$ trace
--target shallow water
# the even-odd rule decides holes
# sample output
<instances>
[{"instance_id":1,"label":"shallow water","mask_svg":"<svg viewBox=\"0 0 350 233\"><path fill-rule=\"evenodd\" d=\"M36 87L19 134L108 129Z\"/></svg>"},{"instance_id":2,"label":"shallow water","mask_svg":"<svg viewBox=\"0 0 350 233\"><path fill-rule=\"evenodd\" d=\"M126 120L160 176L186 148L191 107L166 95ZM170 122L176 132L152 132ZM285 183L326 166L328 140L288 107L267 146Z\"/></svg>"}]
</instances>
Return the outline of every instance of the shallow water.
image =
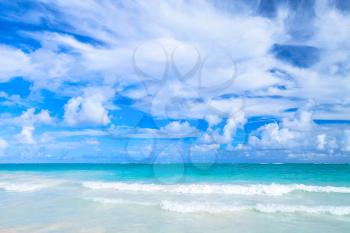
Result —
<instances>
[{"instance_id":1,"label":"shallow water","mask_svg":"<svg viewBox=\"0 0 350 233\"><path fill-rule=\"evenodd\" d=\"M198 164L186 165L182 164L172 165L109 165L75 164L33 165L0 165L0 232L179 232L341 232L350 232L350 165L279 164L266 164L212 165Z\"/></svg>"}]
</instances>

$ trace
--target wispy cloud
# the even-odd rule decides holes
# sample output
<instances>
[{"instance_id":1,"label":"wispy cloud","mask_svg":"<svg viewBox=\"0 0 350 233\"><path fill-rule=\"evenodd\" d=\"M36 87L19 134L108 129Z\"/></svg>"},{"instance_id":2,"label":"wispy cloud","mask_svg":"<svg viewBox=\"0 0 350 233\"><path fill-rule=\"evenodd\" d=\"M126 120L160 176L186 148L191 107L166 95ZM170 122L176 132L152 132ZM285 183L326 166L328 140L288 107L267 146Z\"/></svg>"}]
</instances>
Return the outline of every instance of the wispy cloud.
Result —
<instances>
[{"instance_id":1,"label":"wispy cloud","mask_svg":"<svg viewBox=\"0 0 350 233\"><path fill-rule=\"evenodd\" d=\"M42 95L42 102L17 93L16 85L0 89L1 124L16 128L6 128L0 135L4 140L12 137L24 143L37 144L39 139L62 140L72 137L151 138L176 139L181 140L190 139L197 151L272 150L302 150L314 153L347 153L349 124L344 124L340 130L339 124L321 124L330 122L349 121L350 91L349 79L350 61L350 18L349 11L341 7L337 1L273 1L269 7L256 1L159 1L93 1L75 2L63 0L49 1L33 1L29 9L22 9L20 4L1 3L0 21L9 28L0 38L0 83L8 83L18 76L30 84L30 95ZM142 126L135 126L143 117L152 118L153 122ZM275 119L275 123L251 123L257 118ZM244 139L236 139L239 131L244 131ZM303 110L308 103L313 103L307 111ZM14 15L14 8L21 9ZM8 142L7 149L13 144Z\"/></svg>"}]
</instances>

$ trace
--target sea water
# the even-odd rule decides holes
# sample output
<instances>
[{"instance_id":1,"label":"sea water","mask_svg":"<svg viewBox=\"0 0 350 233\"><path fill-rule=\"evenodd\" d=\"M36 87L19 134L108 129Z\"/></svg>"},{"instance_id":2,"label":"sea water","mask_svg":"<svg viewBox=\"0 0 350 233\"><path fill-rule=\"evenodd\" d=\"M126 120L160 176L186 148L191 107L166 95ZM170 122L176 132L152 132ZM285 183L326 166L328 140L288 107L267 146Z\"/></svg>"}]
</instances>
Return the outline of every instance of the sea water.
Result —
<instances>
[{"instance_id":1,"label":"sea water","mask_svg":"<svg viewBox=\"0 0 350 233\"><path fill-rule=\"evenodd\" d=\"M97 233L110 232L238 232L262 232L266 233L273 232L325 232L350 233L350 165L302 164L175 164L128 164L122 165L98 164L4 164L0 166L0 233L15 232L75 232Z\"/></svg>"}]
</instances>

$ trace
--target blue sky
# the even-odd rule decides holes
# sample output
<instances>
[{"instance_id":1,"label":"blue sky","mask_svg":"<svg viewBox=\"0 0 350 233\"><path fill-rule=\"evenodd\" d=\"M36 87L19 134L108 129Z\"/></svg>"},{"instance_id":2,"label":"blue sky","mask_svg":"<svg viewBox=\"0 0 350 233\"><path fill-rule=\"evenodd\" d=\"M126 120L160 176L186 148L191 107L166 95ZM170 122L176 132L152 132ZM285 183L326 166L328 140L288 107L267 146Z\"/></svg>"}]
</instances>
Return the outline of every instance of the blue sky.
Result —
<instances>
[{"instance_id":1,"label":"blue sky","mask_svg":"<svg viewBox=\"0 0 350 233\"><path fill-rule=\"evenodd\" d=\"M350 4L340 0L308 1L304 0L170 1L93 1L40 0L36 1L1 1L0 9L0 162L210 162L350 162Z\"/></svg>"}]
</instances>

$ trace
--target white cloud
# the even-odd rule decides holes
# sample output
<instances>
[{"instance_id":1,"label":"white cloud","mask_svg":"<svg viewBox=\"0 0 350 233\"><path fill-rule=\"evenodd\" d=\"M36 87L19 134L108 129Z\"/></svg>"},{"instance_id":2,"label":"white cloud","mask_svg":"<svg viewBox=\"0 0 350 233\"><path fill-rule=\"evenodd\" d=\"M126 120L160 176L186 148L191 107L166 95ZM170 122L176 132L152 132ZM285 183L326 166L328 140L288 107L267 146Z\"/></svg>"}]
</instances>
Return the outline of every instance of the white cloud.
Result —
<instances>
[{"instance_id":1,"label":"white cloud","mask_svg":"<svg viewBox=\"0 0 350 233\"><path fill-rule=\"evenodd\" d=\"M48 111L43 109L36 113L36 111L34 108L30 108L25 111L19 116L14 118L11 118L7 120L10 124L13 124L17 126L21 126L21 130L19 134L15 135L20 144L21 143L26 144L35 144L36 142L34 139L33 135L35 130L35 126L38 125L47 125L51 124L55 121L54 120L50 115Z\"/></svg>"},{"instance_id":2,"label":"white cloud","mask_svg":"<svg viewBox=\"0 0 350 233\"><path fill-rule=\"evenodd\" d=\"M209 128L210 126L210 128L220 123L222 120L219 116L215 115L209 115L205 116L205 118L206 122L207 120L208 126Z\"/></svg>"},{"instance_id":3,"label":"white cloud","mask_svg":"<svg viewBox=\"0 0 350 233\"><path fill-rule=\"evenodd\" d=\"M134 127L136 128L128 127L112 127L109 131L112 136L117 137L139 138L152 139L162 138L167 139L167 138L172 139L170 138L176 139L194 137L199 137L200 132L197 128L193 127L187 122L173 121L163 127L160 127L160 129L148 128L144 128Z\"/></svg>"},{"instance_id":4,"label":"white cloud","mask_svg":"<svg viewBox=\"0 0 350 233\"><path fill-rule=\"evenodd\" d=\"M191 125L187 122L173 121L175 122L172 122L163 127L161 127L160 132L173 136L179 136L183 135L187 136L194 135L198 134L198 130L196 128L189 126Z\"/></svg>"},{"instance_id":5,"label":"white cloud","mask_svg":"<svg viewBox=\"0 0 350 233\"><path fill-rule=\"evenodd\" d=\"M6 81L15 76L21 76L27 74L27 73L30 69L30 57L24 53L24 52L19 49L14 48L0 44L0 80L2 81Z\"/></svg>"},{"instance_id":6,"label":"white cloud","mask_svg":"<svg viewBox=\"0 0 350 233\"><path fill-rule=\"evenodd\" d=\"M278 149L294 151L312 151L315 153L335 153L348 152L348 133L349 129L343 125L318 125L313 122L312 117L312 111L304 109L298 112L292 117L283 119L281 123L271 123L263 126L254 131L249 137L249 146L255 150L264 149Z\"/></svg>"},{"instance_id":7,"label":"white cloud","mask_svg":"<svg viewBox=\"0 0 350 233\"><path fill-rule=\"evenodd\" d=\"M21 132L16 136L18 141L21 143L26 144L35 144L36 142L33 137L33 133L35 129L33 126L23 126Z\"/></svg>"},{"instance_id":8,"label":"white cloud","mask_svg":"<svg viewBox=\"0 0 350 233\"><path fill-rule=\"evenodd\" d=\"M312 146L313 148L314 141L318 140L318 144L323 143L321 136L314 135L316 131L314 132L316 126L314 125L311 112L307 110L301 110L297 112L296 111L295 115L288 118L284 118L280 124L276 123L271 123L263 126L257 129L249 138L249 145L250 145L256 148L273 148L278 149L282 148L287 149L298 149L298 147Z\"/></svg>"},{"instance_id":9,"label":"white cloud","mask_svg":"<svg viewBox=\"0 0 350 233\"><path fill-rule=\"evenodd\" d=\"M350 107L350 89L349 82L350 58L348 54L350 47L349 15L338 11L323 1L317 2L314 11L316 16L305 25L313 34L305 39L295 39L290 32L296 12L281 5L275 18L262 17L247 6L234 8L224 11L210 1L154 1L146 3L140 1L116 3L108 0L104 1L72 2L67 0L53 1L42 0L41 4L51 10L44 13L33 10L30 14L54 23L58 32L22 32L22 36L27 36L40 42L41 48L26 52L10 46L0 45L0 81L8 81L11 77L20 76L33 82L35 90L47 89L69 98L64 108L64 122L71 126L91 125L96 126L105 126L113 123L113 101L116 85L120 88L119 94L129 97L134 101L133 107L159 119L173 120L170 124L158 129L143 128L127 129L119 126L115 135L144 138L156 137L177 138L198 135L198 130L193 128L187 121L191 119L205 119L210 127L199 140L204 146L224 144L230 149L237 129L245 124L246 118L261 116L272 116L281 119L281 123L272 123L261 127L250 136L249 145L256 148L309 148L321 151L350 150L349 133L334 126L318 126L312 119L349 119ZM270 52L274 44L308 45L320 49L320 61L308 68L299 68L275 58ZM34 142L33 134L36 124L52 124L54 120L46 109L37 112L31 107L13 122L23 127L19 137L25 142ZM314 110L299 110L301 105L310 100L314 101ZM22 102L16 97L4 96L10 102ZM227 119L222 129L215 128L223 119ZM73 35L84 35L88 39L83 41ZM135 70L132 58L143 73ZM291 109L299 109L297 116L292 114ZM76 135L84 132L61 133ZM65 83L74 83L74 89Z\"/></svg>"},{"instance_id":10,"label":"white cloud","mask_svg":"<svg viewBox=\"0 0 350 233\"><path fill-rule=\"evenodd\" d=\"M35 88L41 89L42 88L52 90L56 90L65 80L69 80L71 75L75 72L73 68L73 64L76 58L71 55L62 53L56 53L53 47L49 48L41 48L37 50L26 53L19 49L13 47L0 44L0 81L7 81L14 77L21 77L34 82Z\"/></svg>"},{"instance_id":11,"label":"white cloud","mask_svg":"<svg viewBox=\"0 0 350 233\"><path fill-rule=\"evenodd\" d=\"M191 148L191 152L193 153L200 152L212 152L220 149L220 144L194 144Z\"/></svg>"},{"instance_id":12,"label":"white cloud","mask_svg":"<svg viewBox=\"0 0 350 233\"><path fill-rule=\"evenodd\" d=\"M350 152L350 129L346 129L348 130L345 130L345 137L344 135L342 150L348 152Z\"/></svg>"},{"instance_id":13,"label":"white cloud","mask_svg":"<svg viewBox=\"0 0 350 233\"><path fill-rule=\"evenodd\" d=\"M44 124L49 124L53 123L54 119L51 117L49 111L44 109L40 110L38 113L34 113L37 111L33 108L30 108L25 111L18 117L14 118L14 123L21 125L25 125Z\"/></svg>"},{"instance_id":14,"label":"white cloud","mask_svg":"<svg viewBox=\"0 0 350 233\"><path fill-rule=\"evenodd\" d=\"M43 1L49 8L53 8L57 14L47 15L51 20L59 16L61 21L77 34L82 34L104 42L105 46L89 44L79 41L72 36L62 33L39 32L25 34L40 41L43 47L27 55L31 61L32 71L28 78L34 81L37 88L46 88L57 91L64 81L83 81L90 82L89 76L96 73L101 74L101 79L111 85L120 82L127 84L139 83L147 80L144 76L137 74L133 68L132 61L133 53L142 45L146 45L146 49L140 50L138 63L146 73L154 74L154 69L164 68L165 62L169 62L170 55L179 69L186 73L192 68L190 64L196 64L196 57L202 62L201 71L197 70L196 75L176 84L173 79L158 83L146 91L154 101L146 103L142 100L134 106L144 106L157 116L162 107L168 107L170 101L175 97L184 98L193 110L199 112L193 116L203 118L211 110L191 98L202 97L210 99L222 94L238 91L255 90L283 82L277 78L270 75L267 71L276 61L268 54L270 47L283 36L283 28L281 24L262 17L252 15L248 12L236 12L240 14L225 14L209 2L193 2L181 1L176 3L171 1L158 1L148 4L138 1L132 4L125 2L120 4L127 6L123 11L113 1L107 1L103 3L92 1L83 5L79 4L68 4L64 1L60 1L49 4ZM71 100L67 115L66 122L73 125L80 124L78 106L83 107L86 97L73 96ZM233 61L240 67L237 82L233 88L226 85L228 80L233 79L236 73ZM161 45L168 55L164 58L163 50L148 49L147 44ZM87 114L82 113L84 121L96 124L102 119L93 119ZM109 117L98 104L94 103L95 107L99 110L100 116L108 122ZM185 112L183 108L173 110L170 106L168 113L173 111L176 116ZM189 59L189 52L196 48L199 54L192 52L194 59ZM69 52L57 52L58 47L68 48ZM121 25L134 25L128 31ZM156 76L162 75L162 71L156 72ZM199 81L206 88L202 90ZM83 20L88 24L80 24ZM69 30L65 26L62 31ZM211 91L205 91L209 86ZM77 13L83 11L83 15ZM121 75L122 79L116 78Z\"/></svg>"},{"instance_id":15,"label":"white cloud","mask_svg":"<svg viewBox=\"0 0 350 233\"><path fill-rule=\"evenodd\" d=\"M8 143L5 139L0 138L0 156L3 155L4 155L4 151L8 148L9 144Z\"/></svg>"},{"instance_id":16,"label":"white cloud","mask_svg":"<svg viewBox=\"0 0 350 233\"><path fill-rule=\"evenodd\" d=\"M88 136L101 137L110 135L110 133L109 132L105 130L91 129L83 129L79 130L67 130L51 131L47 131L42 134L43 137L52 138L52 137L56 138L75 137L84 136Z\"/></svg>"},{"instance_id":17,"label":"white cloud","mask_svg":"<svg viewBox=\"0 0 350 233\"><path fill-rule=\"evenodd\" d=\"M252 135L249 139L249 144L253 146L253 147L262 148L292 148L297 146L299 146L292 142L294 142L294 140L299 139L301 135L300 134L300 133L287 128L282 128L276 123L270 123L270 124L260 127L255 133L259 133L259 137Z\"/></svg>"},{"instance_id":18,"label":"white cloud","mask_svg":"<svg viewBox=\"0 0 350 233\"><path fill-rule=\"evenodd\" d=\"M223 142L228 145L228 148L232 148L232 141L237 129L238 128L243 126L246 122L247 121L245 117L244 112L240 111L238 111L238 112L228 118L226 124L223 129Z\"/></svg>"},{"instance_id":19,"label":"white cloud","mask_svg":"<svg viewBox=\"0 0 350 233\"><path fill-rule=\"evenodd\" d=\"M161 76L166 62L172 59L184 73L192 68L192 64L196 64L198 55L193 48L197 48L202 65L201 70L191 77L176 84L172 79L166 80L162 79L160 83L152 83L152 87L144 91L128 89L125 93L132 97L137 97L135 106L156 116L172 116L179 119L193 117L203 119L205 115L214 114L208 107L209 102L223 94L241 95L248 92L251 96L261 98L256 105L247 104L246 116L270 113L283 118L283 111L292 105L299 105L300 100L314 99L318 105L348 102L349 85L346 79L350 63L347 54L349 35L349 16L338 11L324 3L317 3L315 10L316 17L305 26L313 27L313 36L305 41L295 41L289 31L295 14L292 9L288 9L282 4L278 4L277 18L265 18L255 14L250 5L243 2L235 3L228 13L212 2L158 1L146 4L141 1L115 3L111 1L98 2L94 0L84 4L70 4L66 1L50 2L43 0L42 4L54 11L45 13L33 11L30 16L38 14L38 18L59 19L56 27L61 30L89 37L103 44L82 42L67 33L32 32L24 34L41 42L42 48L26 53L8 46L1 48L12 64L3 66L3 79L21 75L33 81L37 88L46 88L56 91L65 91L62 86L65 81L81 81L90 83L97 79L112 85L118 82L124 85L146 83L147 78L135 72L131 61L136 48L146 46L140 53L140 64L143 71ZM271 47L276 43L302 44L303 43L322 48L321 61L313 67L306 69L296 68L275 59L270 53ZM81 123L76 115L80 113L73 105L84 105L86 97L73 96L71 113L67 117L67 122L73 125ZM88 114L83 114L86 122L97 124L108 122L110 116L103 109L101 105L94 102L92 108L98 109L101 119L94 119ZM317 109L313 114L333 119L346 117L342 112L330 110L326 113L319 114ZM168 106L174 97L183 99L185 104L177 109ZM270 69L279 69L288 74L289 78L271 73ZM207 87L221 87L215 91L202 89L197 84L202 82ZM233 73L235 77L232 85L221 86ZM278 108L268 107L272 101L280 103ZM272 95L287 97L279 100L268 98ZM232 59L238 69L232 73ZM155 45L161 45L164 49L152 49ZM204 102L194 101L199 97L204 98ZM68 51L56 49L63 47ZM169 107L165 114L163 109Z\"/></svg>"},{"instance_id":20,"label":"white cloud","mask_svg":"<svg viewBox=\"0 0 350 233\"><path fill-rule=\"evenodd\" d=\"M283 111L292 105L300 105L299 100L284 99L274 100L268 96L275 95L305 99L315 99L318 105L333 103L348 99L345 94L349 92L347 81L340 78L340 72L323 72L326 66L333 70L346 68L349 62L344 49L348 47L348 16L343 14L328 6L318 3L315 9L317 16L314 21L314 36L304 43L326 49L319 65L308 69L296 68L275 59L269 52L274 43L294 43L292 36L288 34L290 20L284 20L294 14L280 5L276 18L266 18L254 15L248 4L244 7L232 8L232 12L224 12L211 2L165 1L156 1L145 5L142 1L119 3L126 7L121 10L120 6L111 1L100 2L94 1L84 4L70 4L66 1L49 2L41 1L49 8L54 10L55 14L36 12L31 13L51 19L59 18L63 23L56 26L62 30L84 35L103 42L103 46L79 41L71 35L60 33L39 32L25 34L42 42L42 48L26 54L17 49L7 47L2 49L17 61L10 64L21 64L14 67L10 66L4 74L17 72L34 81L36 86L55 90L62 89L63 81L80 81L91 82L91 75L98 73L103 81L111 85L121 81L124 85L146 82L147 78L134 71L132 64L133 53L141 46L138 63L146 73L156 74L157 78L161 78L166 63L171 57L183 74L190 70L196 63L198 55L193 48L197 49L202 63L201 72L176 84L170 79L154 84L143 93L148 95L150 99L139 94L135 106L145 111L149 110L152 115L185 119L191 116L203 119L205 115L213 114L207 103L223 94L239 94L250 92L260 98L255 105L247 104L246 116L270 113L279 117L283 116ZM73 125L85 122L96 124L108 124L110 117L98 101L92 100L91 107L99 111L97 120L87 113L81 112L76 108L83 108L87 96L74 96L71 100L66 122ZM273 68L278 68L287 72L291 78L287 79L269 72ZM168 105L175 98L183 98L185 104L177 109ZM202 83L206 87L220 86L216 91L201 89L198 83ZM226 81L231 75L235 76L233 84L222 86ZM125 93L132 97L141 91L127 89ZM58 47L68 48L69 52L57 51ZM205 98L204 104L193 99L200 97ZM273 102L279 104L278 108L269 107ZM232 59L236 64L237 70L233 71ZM340 112L335 112L331 117L335 119ZM163 49L154 49L155 45L161 45ZM340 25L335 28L328 25ZM334 38L334 33L340 36ZM287 87L281 89L275 86ZM320 115L315 110L315 116ZM79 120L78 113L83 119Z\"/></svg>"},{"instance_id":21,"label":"white cloud","mask_svg":"<svg viewBox=\"0 0 350 233\"><path fill-rule=\"evenodd\" d=\"M219 129L213 129L211 126L211 121L214 119L209 118L208 121L208 125L209 125L206 132L199 137L197 142L199 147L200 146L207 147L204 145L213 146L216 144L225 144L227 150L232 150L233 148L232 143L233 145L233 140L237 130L238 129L243 127L247 121L245 114L241 109L236 110L238 109L232 108L234 109L232 113L227 117L226 122L222 130L222 133L219 132Z\"/></svg>"},{"instance_id":22,"label":"white cloud","mask_svg":"<svg viewBox=\"0 0 350 233\"><path fill-rule=\"evenodd\" d=\"M108 109L112 109L115 107L109 104L110 99L114 96L114 92L112 89L100 88L90 88L85 91L84 96L79 96L71 98L64 107L65 111L64 114L64 121L69 125L87 124L98 125L106 125L110 123L110 117L108 113Z\"/></svg>"},{"instance_id":23,"label":"white cloud","mask_svg":"<svg viewBox=\"0 0 350 233\"><path fill-rule=\"evenodd\" d=\"M282 123L284 128L290 128L294 130L309 130L314 127L313 119L312 116L312 112L311 112L307 110L299 110L295 115L293 118L285 118Z\"/></svg>"},{"instance_id":24,"label":"white cloud","mask_svg":"<svg viewBox=\"0 0 350 233\"><path fill-rule=\"evenodd\" d=\"M10 95L3 91L0 91L0 98L1 98L5 99L1 101L0 104L0 105L7 106L17 106L15 105L22 106L27 106L28 104L25 99L21 98L21 96L16 94Z\"/></svg>"},{"instance_id":25,"label":"white cloud","mask_svg":"<svg viewBox=\"0 0 350 233\"><path fill-rule=\"evenodd\" d=\"M321 134L317 135L317 143L318 143L317 147L319 150L323 150L325 149L326 141L326 134Z\"/></svg>"}]
</instances>

